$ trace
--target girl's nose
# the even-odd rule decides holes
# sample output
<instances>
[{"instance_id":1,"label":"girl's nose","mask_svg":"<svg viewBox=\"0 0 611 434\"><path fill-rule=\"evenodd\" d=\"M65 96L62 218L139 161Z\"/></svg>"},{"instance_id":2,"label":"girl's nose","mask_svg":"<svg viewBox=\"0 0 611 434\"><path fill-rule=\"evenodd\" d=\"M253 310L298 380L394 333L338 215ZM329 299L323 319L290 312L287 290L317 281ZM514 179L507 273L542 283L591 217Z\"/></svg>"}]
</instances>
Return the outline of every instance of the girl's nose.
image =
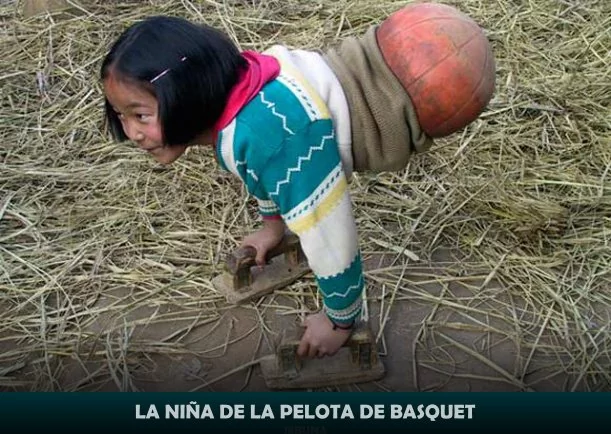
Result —
<instances>
[{"instance_id":1,"label":"girl's nose","mask_svg":"<svg viewBox=\"0 0 611 434\"><path fill-rule=\"evenodd\" d=\"M144 135L142 133L138 132L135 136L133 140L135 142L139 144L141 144L141 141L142 143L144 139Z\"/></svg>"},{"instance_id":2,"label":"girl's nose","mask_svg":"<svg viewBox=\"0 0 611 434\"><path fill-rule=\"evenodd\" d=\"M144 136L142 132L138 131L137 127L132 123L128 123L126 126L126 134L130 140L137 143L141 142L144 138Z\"/></svg>"}]
</instances>

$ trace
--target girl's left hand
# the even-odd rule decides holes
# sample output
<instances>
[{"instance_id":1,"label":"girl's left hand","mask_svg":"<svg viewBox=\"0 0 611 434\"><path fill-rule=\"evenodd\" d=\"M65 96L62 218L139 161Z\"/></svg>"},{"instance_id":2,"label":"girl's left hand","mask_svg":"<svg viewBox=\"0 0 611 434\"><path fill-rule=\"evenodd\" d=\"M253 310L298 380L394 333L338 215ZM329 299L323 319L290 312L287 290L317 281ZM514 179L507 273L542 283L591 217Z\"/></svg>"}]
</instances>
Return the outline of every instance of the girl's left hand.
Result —
<instances>
[{"instance_id":1,"label":"girl's left hand","mask_svg":"<svg viewBox=\"0 0 611 434\"><path fill-rule=\"evenodd\" d=\"M323 311L307 316L304 322L306 328L305 332L300 342L297 352L298 356L304 358L322 357L326 355L334 355L349 338L351 334L351 330L333 329L333 324Z\"/></svg>"}]
</instances>

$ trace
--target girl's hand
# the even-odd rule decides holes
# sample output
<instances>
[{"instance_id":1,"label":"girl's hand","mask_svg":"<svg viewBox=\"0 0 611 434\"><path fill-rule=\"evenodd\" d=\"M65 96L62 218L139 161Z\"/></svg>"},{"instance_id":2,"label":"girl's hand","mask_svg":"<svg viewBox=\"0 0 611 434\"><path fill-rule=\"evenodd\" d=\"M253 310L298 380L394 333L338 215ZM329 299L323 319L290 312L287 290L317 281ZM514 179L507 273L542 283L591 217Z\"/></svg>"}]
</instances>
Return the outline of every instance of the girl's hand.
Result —
<instances>
[{"instance_id":1,"label":"girl's hand","mask_svg":"<svg viewBox=\"0 0 611 434\"><path fill-rule=\"evenodd\" d=\"M264 220L264 224L263 228L256 232L245 237L242 243L242 247L249 246L256 248L257 253L255 261L260 266L264 266L266 262L265 258L268 251L278 245L283 238L286 230L286 226L284 222L280 220Z\"/></svg>"},{"instance_id":2,"label":"girl's hand","mask_svg":"<svg viewBox=\"0 0 611 434\"><path fill-rule=\"evenodd\" d=\"M351 334L351 330L333 329L333 324L324 312L319 312L307 317L304 323L306 330L300 342L297 352L298 356L305 358L322 357L326 355L334 355L343 345L349 338Z\"/></svg>"}]
</instances>

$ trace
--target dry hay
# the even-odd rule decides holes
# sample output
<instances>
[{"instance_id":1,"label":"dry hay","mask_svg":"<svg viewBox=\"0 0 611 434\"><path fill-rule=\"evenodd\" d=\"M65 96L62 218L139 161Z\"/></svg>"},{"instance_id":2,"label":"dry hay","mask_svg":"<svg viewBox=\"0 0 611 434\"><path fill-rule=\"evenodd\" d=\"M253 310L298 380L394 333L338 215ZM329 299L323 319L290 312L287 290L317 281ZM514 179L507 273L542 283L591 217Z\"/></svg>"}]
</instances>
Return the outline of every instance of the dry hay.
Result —
<instances>
[{"instance_id":1,"label":"dry hay","mask_svg":"<svg viewBox=\"0 0 611 434\"><path fill-rule=\"evenodd\" d=\"M352 185L364 256L368 258L368 307L371 318L379 325L380 344L389 357L394 351L384 341L389 333L399 333L400 306L424 308L425 315L402 318L411 332L406 368L410 388L441 390L453 378L500 383L504 390L540 390L550 377L563 376L562 390L610 390L610 338L611 134L611 3L607 1L466 0L451 2L482 24L490 38L497 58L497 90L487 113L464 131L439 142L430 153L416 158L401 174L358 175ZM111 143L101 127L102 104L98 68L105 49L125 26L149 14L174 14L215 25L230 33L243 49L261 49L277 42L300 48L321 48L364 30L404 4L400 1L295 0L185 1L104 2L104 6L90 6L73 18L40 17L24 20L11 4L2 6L0 87L2 96L0 166L0 387L6 390L90 390L107 385L123 390L136 390L137 378L155 368L155 355L191 354L189 332L205 324L218 325L230 307L213 290L209 280L218 273L224 254L258 223L238 181L219 171L209 150L196 150L170 168L159 167L131 146ZM257 315L267 308L300 315L320 304L313 281L306 279L283 292L296 301L288 305L269 301L248 307ZM196 354L200 360L267 326L262 323ZM135 334L136 325L166 324L167 336ZM78 382L62 383L68 369L76 364L86 373ZM487 374L458 369L465 358L486 366ZM438 382L422 383L424 370L437 376ZM463 333L474 333L471 344L459 341ZM499 355L512 357L511 368L499 362Z\"/></svg>"}]
</instances>

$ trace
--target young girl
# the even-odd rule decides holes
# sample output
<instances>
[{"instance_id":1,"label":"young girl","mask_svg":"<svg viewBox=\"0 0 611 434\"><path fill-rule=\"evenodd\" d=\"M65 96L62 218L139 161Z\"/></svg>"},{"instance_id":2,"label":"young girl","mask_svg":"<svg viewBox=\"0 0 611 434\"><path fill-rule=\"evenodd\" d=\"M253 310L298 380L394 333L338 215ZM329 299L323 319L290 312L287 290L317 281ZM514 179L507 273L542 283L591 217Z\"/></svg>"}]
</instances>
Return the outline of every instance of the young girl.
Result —
<instances>
[{"instance_id":1,"label":"young girl","mask_svg":"<svg viewBox=\"0 0 611 434\"><path fill-rule=\"evenodd\" d=\"M238 176L258 203L263 222L261 229L245 238L242 245L256 247L258 264L264 264L266 252L281 241L287 227L298 236L323 298L323 310L307 317L298 353L301 357L332 355L345 343L361 310L364 281L358 237L347 183L353 170L397 170L404 167L411 152L427 149L430 139L420 128L409 98L387 68L374 66L383 63L375 45L375 35L371 31L362 42L351 40L327 55L275 46L264 52L240 51L225 35L212 28L172 17L151 17L127 29L112 46L102 65L101 72L106 100L106 119L116 140L131 140L160 163L169 164L178 159L189 146L213 144L221 167ZM363 74L354 74L351 66L361 63ZM351 58L351 62L342 62L342 56Z\"/></svg>"}]
</instances>

